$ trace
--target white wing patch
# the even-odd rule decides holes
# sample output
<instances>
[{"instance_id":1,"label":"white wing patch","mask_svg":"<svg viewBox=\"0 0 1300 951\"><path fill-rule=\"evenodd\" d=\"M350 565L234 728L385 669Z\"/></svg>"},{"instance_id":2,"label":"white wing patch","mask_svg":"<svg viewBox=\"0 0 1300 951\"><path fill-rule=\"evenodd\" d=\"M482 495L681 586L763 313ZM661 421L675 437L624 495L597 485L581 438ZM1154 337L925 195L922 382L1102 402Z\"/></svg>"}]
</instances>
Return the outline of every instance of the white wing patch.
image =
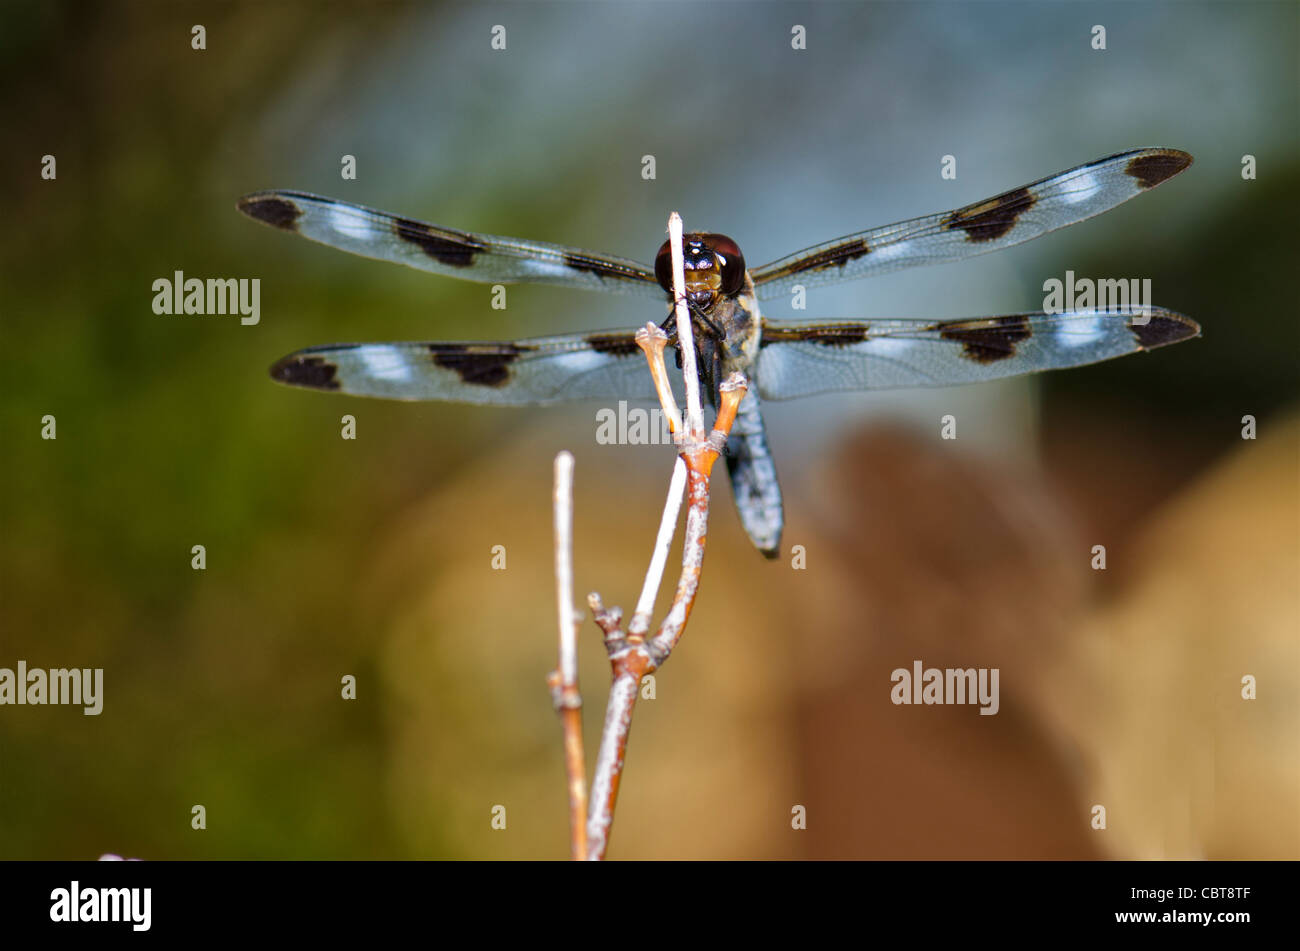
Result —
<instances>
[{"instance_id":1,"label":"white wing patch","mask_svg":"<svg viewBox=\"0 0 1300 951\"><path fill-rule=\"evenodd\" d=\"M1058 331L1058 339L1064 348L1088 347L1098 343L1104 336L1107 330L1107 312L1095 311L1093 312L1079 312L1074 320L1064 323ZM1140 315L1135 316L1130 314L1130 319L1136 322L1140 320Z\"/></svg>"},{"instance_id":2,"label":"white wing patch","mask_svg":"<svg viewBox=\"0 0 1300 951\"><path fill-rule=\"evenodd\" d=\"M374 222L370 217L356 214L350 206L339 204L327 207L326 220L330 229L338 235L352 241L373 241L378 235Z\"/></svg>"},{"instance_id":3,"label":"white wing patch","mask_svg":"<svg viewBox=\"0 0 1300 951\"><path fill-rule=\"evenodd\" d=\"M357 353L366 373L375 379L389 383L406 383L411 381L414 375L412 363L405 358L401 350L397 346L376 344L358 348Z\"/></svg>"},{"instance_id":4,"label":"white wing patch","mask_svg":"<svg viewBox=\"0 0 1300 951\"><path fill-rule=\"evenodd\" d=\"M1065 204L1074 205L1093 200L1104 186L1090 170L1085 169L1073 179L1068 189L1062 189L1061 200Z\"/></svg>"},{"instance_id":5,"label":"white wing patch","mask_svg":"<svg viewBox=\"0 0 1300 951\"><path fill-rule=\"evenodd\" d=\"M888 264L900 259L905 259L914 253L909 240L899 240L894 242L882 245L875 249L874 253L878 264Z\"/></svg>"}]
</instances>

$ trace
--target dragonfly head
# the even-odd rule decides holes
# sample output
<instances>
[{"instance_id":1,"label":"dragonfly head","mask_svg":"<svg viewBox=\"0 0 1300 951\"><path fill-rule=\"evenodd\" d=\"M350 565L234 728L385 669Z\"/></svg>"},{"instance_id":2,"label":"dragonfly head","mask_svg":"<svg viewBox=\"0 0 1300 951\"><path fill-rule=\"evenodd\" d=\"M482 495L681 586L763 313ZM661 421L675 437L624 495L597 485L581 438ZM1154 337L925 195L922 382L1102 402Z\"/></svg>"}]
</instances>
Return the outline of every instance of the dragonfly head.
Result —
<instances>
[{"instance_id":1,"label":"dragonfly head","mask_svg":"<svg viewBox=\"0 0 1300 951\"><path fill-rule=\"evenodd\" d=\"M683 236L684 272L686 295L691 303L706 307L720 297L732 297L744 287L745 263L737 244L731 239L721 234L703 233L690 233ZM655 261L655 274L662 287L671 295L672 291L672 266L670 242L665 241L657 253Z\"/></svg>"}]
</instances>

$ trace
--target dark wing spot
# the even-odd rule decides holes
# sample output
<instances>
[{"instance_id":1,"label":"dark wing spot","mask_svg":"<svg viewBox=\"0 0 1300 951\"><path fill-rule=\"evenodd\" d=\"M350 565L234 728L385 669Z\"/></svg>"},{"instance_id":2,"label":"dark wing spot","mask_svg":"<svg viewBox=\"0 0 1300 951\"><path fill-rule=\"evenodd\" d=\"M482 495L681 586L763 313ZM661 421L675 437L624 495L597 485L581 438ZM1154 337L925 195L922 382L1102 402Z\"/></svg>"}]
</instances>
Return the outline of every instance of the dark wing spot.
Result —
<instances>
[{"instance_id":1,"label":"dark wing spot","mask_svg":"<svg viewBox=\"0 0 1300 951\"><path fill-rule=\"evenodd\" d=\"M443 229L410 219L396 218L393 222L394 233L401 239L416 245L428 256L445 265L463 269L472 265L477 254L488 249L487 245L466 233Z\"/></svg>"},{"instance_id":2,"label":"dark wing spot","mask_svg":"<svg viewBox=\"0 0 1300 951\"><path fill-rule=\"evenodd\" d=\"M864 238L858 238L826 249L800 261L792 270L801 272L806 271L823 270L836 266L843 267L848 263L869 253L869 248Z\"/></svg>"},{"instance_id":3,"label":"dark wing spot","mask_svg":"<svg viewBox=\"0 0 1300 951\"><path fill-rule=\"evenodd\" d=\"M966 230L969 241L980 242L996 240L1009 232L1021 215L1036 203L1036 198L1024 187L952 212L942 220L943 227L948 230L959 229Z\"/></svg>"},{"instance_id":4,"label":"dark wing spot","mask_svg":"<svg viewBox=\"0 0 1300 951\"><path fill-rule=\"evenodd\" d=\"M618 278L648 281L649 277L644 271L628 267L617 262L574 253L566 253L563 257L563 263L568 267L575 270L590 273L600 278Z\"/></svg>"},{"instance_id":5,"label":"dark wing spot","mask_svg":"<svg viewBox=\"0 0 1300 951\"><path fill-rule=\"evenodd\" d=\"M1193 321L1183 316L1167 313L1154 314L1144 323L1138 323L1135 318L1130 318L1128 326L1141 347L1148 350L1185 340L1200 335L1200 327Z\"/></svg>"},{"instance_id":6,"label":"dark wing spot","mask_svg":"<svg viewBox=\"0 0 1300 951\"><path fill-rule=\"evenodd\" d=\"M292 201L276 196L267 196L251 195L238 199L237 208L249 217L282 230L297 231L297 221L303 211Z\"/></svg>"},{"instance_id":7,"label":"dark wing spot","mask_svg":"<svg viewBox=\"0 0 1300 951\"><path fill-rule=\"evenodd\" d=\"M338 366L324 358L319 356L295 354L286 357L274 364L270 371L272 378L280 382L292 385L324 390L339 390L340 385L336 378Z\"/></svg>"},{"instance_id":8,"label":"dark wing spot","mask_svg":"<svg viewBox=\"0 0 1300 951\"><path fill-rule=\"evenodd\" d=\"M1135 178L1143 189L1150 189L1186 169L1192 162L1192 155L1176 150L1170 150L1162 152L1135 157L1128 163L1125 172Z\"/></svg>"},{"instance_id":9,"label":"dark wing spot","mask_svg":"<svg viewBox=\"0 0 1300 951\"><path fill-rule=\"evenodd\" d=\"M511 343L493 344L464 344L434 343L427 345L434 364L457 373L465 384L493 387L500 387L509 381L511 375L509 365L525 353L532 351L534 347Z\"/></svg>"},{"instance_id":10,"label":"dark wing spot","mask_svg":"<svg viewBox=\"0 0 1300 951\"><path fill-rule=\"evenodd\" d=\"M600 333L590 335L585 338L585 342L596 352L617 357L629 356L640 352L640 348L637 344L633 335L625 333Z\"/></svg>"},{"instance_id":11,"label":"dark wing spot","mask_svg":"<svg viewBox=\"0 0 1300 951\"><path fill-rule=\"evenodd\" d=\"M828 347L844 347L862 342L869 337L869 328L866 322L840 325L828 324L802 327L764 328L760 341L760 346L778 343L805 342Z\"/></svg>"},{"instance_id":12,"label":"dark wing spot","mask_svg":"<svg viewBox=\"0 0 1300 951\"><path fill-rule=\"evenodd\" d=\"M793 262L775 275L765 276L765 280L805 272L826 270L837 266L842 268L850 262L871 252L864 238L855 239L830 247Z\"/></svg>"},{"instance_id":13,"label":"dark wing spot","mask_svg":"<svg viewBox=\"0 0 1300 951\"><path fill-rule=\"evenodd\" d=\"M929 329L939 331L941 338L961 343L963 356L984 365L1013 357L1017 351L1017 344L1033 335L1026 315L1010 315L976 320L945 321L935 324Z\"/></svg>"}]
</instances>

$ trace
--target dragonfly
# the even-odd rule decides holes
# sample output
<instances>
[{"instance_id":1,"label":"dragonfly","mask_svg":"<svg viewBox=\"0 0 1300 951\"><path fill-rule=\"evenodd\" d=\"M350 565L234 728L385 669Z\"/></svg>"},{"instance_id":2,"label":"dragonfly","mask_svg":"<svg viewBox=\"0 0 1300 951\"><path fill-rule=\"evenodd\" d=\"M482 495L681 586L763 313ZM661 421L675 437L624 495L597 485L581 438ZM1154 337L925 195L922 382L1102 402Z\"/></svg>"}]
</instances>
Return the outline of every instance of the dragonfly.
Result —
<instances>
[{"instance_id":1,"label":"dragonfly","mask_svg":"<svg viewBox=\"0 0 1300 951\"><path fill-rule=\"evenodd\" d=\"M762 403L830 392L966 384L1093 363L1194 338L1201 332L1193 319L1149 304L937 320L900 318L779 321L763 318L758 303L805 289L930 264L952 262L1015 245L1100 214L1170 179L1193 163L1189 153L1169 148L1143 148L1111 155L963 207L846 235L749 270L737 242L716 232L684 235L685 292L697 348L699 381L716 406L719 384L735 371L751 381L727 443L726 459L739 518L754 546L768 558L778 557L784 522L782 495L761 412ZM280 383L322 391L398 400L436 400L502 406L533 406L581 400L654 399L653 383L633 330L616 329L498 342L411 342L334 344L303 349L278 360L269 372ZM670 310L662 325L676 348L669 242L662 243L652 267L624 258L548 243L456 230L305 192L273 190L244 195L236 207L259 222L343 251L432 273L490 284L536 283L619 293L666 301Z\"/></svg>"}]
</instances>

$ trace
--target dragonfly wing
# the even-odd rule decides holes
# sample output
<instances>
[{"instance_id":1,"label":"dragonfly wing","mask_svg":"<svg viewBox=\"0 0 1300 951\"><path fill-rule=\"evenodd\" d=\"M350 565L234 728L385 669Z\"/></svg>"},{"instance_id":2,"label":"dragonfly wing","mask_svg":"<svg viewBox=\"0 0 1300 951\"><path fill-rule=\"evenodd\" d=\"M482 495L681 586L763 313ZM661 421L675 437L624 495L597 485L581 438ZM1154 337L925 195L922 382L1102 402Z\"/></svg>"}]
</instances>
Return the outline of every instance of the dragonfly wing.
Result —
<instances>
[{"instance_id":1,"label":"dragonfly wing","mask_svg":"<svg viewBox=\"0 0 1300 951\"><path fill-rule=\"evenodd\" d=\"M841 282L918 265L951 262L1018 244L1105 212L1178 174L1192 163L1191 155L1175 149L1143 148L1109 156L949 212L938 213L849 235L793 254L751 271L758 297L769 298L787 294L794 285L812 286Z\"/></svg>"},{"instance_id":2,"label":"dragonfly wing","mask_svg":"<svg viewBox=\"0 0 1300 951\"><path fill-rule=\"evenodd\" d=\"M652 270L634 261L558 245L455 230L329 198L296 191L263 191L245 196L238 201L238 209L255 220L359 256L401 264L432 273L484 283L539 283L634 294L663 300L666 296Z\"/></svg>"},{"instance_id":3,"label":"dragonfly wing","mask_svg":"<svg viewBox=\"0 0 1300 951\"><path fill-rule=\"evenodd\" d=\"M604 332L547 337L508 342L359 343L314 347L286 356L271 367L272 378L290 385L349 394L399 400L435 400L488 405L540 405L587 399L654 399L654 389L645 358L630 332Z\"/></svg>"},{"instance_id":4,"label":"dragonfly wing","mask_svg":"<svg viewBox=\"0 0 1300 951\"><path fill-rule=\"evenodd\" d=\"M756 373L759 389L765 399L780 400L826 392L973 383L1048 370L1085 365L1182 341L1200 335L1199 325L1183 315L1152 306L1147 313L1138 308L1067 311L1059 314L1033 313L945 321L901 320L798 322L764 322Z\"/></svg>"}]
</instances>

